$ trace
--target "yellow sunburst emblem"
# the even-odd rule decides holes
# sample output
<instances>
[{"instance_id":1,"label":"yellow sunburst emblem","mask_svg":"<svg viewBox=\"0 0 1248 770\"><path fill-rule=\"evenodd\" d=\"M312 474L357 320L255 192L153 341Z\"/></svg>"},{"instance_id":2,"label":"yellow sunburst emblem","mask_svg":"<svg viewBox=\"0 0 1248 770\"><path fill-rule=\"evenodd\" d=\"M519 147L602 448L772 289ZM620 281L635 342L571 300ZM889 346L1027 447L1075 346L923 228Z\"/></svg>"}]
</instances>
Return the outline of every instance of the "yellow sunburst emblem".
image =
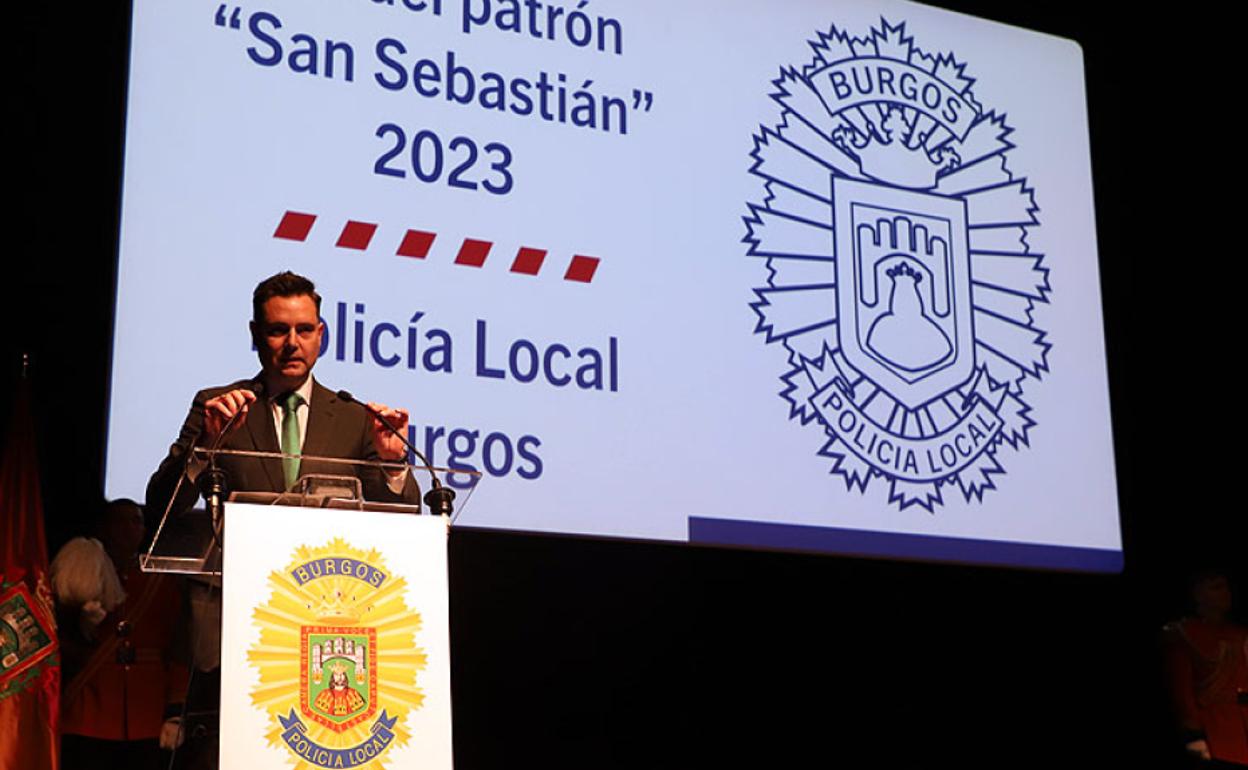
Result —
<instances>
[{"instance_id":1,"label":"yellow sunburst emblem","mask_svg":"<svg viewBox=\"0 0 1248 770\"><path fill-rule=\"evenodd\" d=\"M253 621L260 629L259 639L248 652L248 661L259 672L259 681L251 693L253 705L267 712L271 728L267 734L270 745L284 745L295 768L380 768L389 760L390 748L404 745L411 737L406 725L409 712L421 707L424 696L416 685L417 673L426 666L426 656L415 644L421 616L405 605L405 579L390 573L378 551L356 549L338 537L321 548L299 547L287 568L270 573L268 582L273 591L267 603L256 608Z\"/></svg>"}]
</instances>

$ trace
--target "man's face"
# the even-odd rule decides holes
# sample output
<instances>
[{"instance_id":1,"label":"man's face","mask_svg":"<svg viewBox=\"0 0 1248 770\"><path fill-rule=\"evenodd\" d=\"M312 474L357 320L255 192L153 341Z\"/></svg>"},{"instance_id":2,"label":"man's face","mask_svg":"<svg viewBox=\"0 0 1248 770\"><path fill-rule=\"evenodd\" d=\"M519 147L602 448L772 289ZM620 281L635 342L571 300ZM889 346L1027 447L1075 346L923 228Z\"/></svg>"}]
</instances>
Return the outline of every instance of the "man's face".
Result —
<instances>
[{"instance_id":1,"label":"man's face","mask_svg":"<svg viewBox=\"0 0 1248 770\"><path fill-rule=\"evenodd\" d=\"M113 502L106 510L103 528L100 534L107 551L120 561L131 559L137 554L142 543L145 530L142 511L137 506Z\"/></svg>"},{"instance_id":2,"label":"man's face","mask_svg":"<svg viewBox=\"0 0 1248 770\"><path fill-rule=\"evenodd\" d=\"M1232 601L1232 593L1228 578L1219 575L1207 578L1197 583L1193 591L1198 609L1202 614L1207 613L1218 615L1224 615L1230 612Z\"/></svg>"},{"instance_id":3,"label":"man's face","mask_svg":"<svg viewBox=\"0 0 1248 770\"><path fill-rule=\"evenodd\" d=\"M271 297L263 305L263 321L252 323L252 329L265 379L279 392L296 388L304 382L310 373L319 355L324 328L319 319L314 300L308 294L286 297Z\"/></svg>"}]
</instances>

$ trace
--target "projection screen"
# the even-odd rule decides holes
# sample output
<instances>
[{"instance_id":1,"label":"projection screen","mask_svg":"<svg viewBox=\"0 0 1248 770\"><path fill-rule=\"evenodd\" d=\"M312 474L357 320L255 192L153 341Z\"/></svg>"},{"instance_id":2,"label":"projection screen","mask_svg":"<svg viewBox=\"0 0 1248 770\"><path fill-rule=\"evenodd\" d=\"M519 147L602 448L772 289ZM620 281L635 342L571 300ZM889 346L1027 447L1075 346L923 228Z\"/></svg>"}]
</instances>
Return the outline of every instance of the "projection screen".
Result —
<instances>
[{"instance_id":1,"label":"projection screen","mask_svg":"<svg viewBox=\"0 0 1248 770\"><path fill-rule=\"evenodd\" d=\"M313 278L324 298L325 342L314 374L327 386L411 410L410 438L438 464L482 471L483 478L458 526L1093 571L1122 567L1101 309L1082 57L1076 42L918 4L899 2L416 0L268 0L260 5L134 0L106 477L107 494L140 497L199 389L251 376L260 368L248 333L251 289L262 279L286 268Z\"/></svg>"}]
</instances>

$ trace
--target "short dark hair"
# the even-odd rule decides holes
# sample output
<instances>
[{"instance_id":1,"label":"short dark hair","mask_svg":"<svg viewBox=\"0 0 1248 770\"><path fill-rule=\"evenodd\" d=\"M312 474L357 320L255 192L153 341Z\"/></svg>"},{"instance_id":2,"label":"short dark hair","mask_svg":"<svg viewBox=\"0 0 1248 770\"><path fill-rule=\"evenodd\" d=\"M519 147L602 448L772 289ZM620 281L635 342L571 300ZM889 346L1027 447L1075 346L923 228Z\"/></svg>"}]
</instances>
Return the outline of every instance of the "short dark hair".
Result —
<instances>
[{"instance_id":1,"label":"short dark hair","mask_svg":"<svg viewBox=\"0 0 1248 770\"><path fill-rule=\"evenodd\" d=\"M257 285L253 293L253 320L258 326L264 322L263 312L265 303L273 297L281 297L310 296L314 302L319 316L321 305L321 297L315 290L315 285L310 279L287 270L269 277Z\"/></svg>"},{"instance_id":2,"label":"short dark hair","mask_svg":"<svg viewBox=\"0 0 1248 770\"><path fill-rule=\"evenodd\" d=\"M1188 576L1188 586L1189 592L1193 592L1203 584L1220 579L1230 581L1230 572L1221 568L1220 565L1214 564L1212 565L1206 565L1192 572Z\"/></svg>"},{"instance_id":3,"label":"short dark hair","mask_svg":"<svg viewBox=\"0 0 1248 770\"><path fill-rule=\"evenodd\" d=\"M99 506L99 517L102 519L110 515L115 511L132 508L136 508L142 510L143 506L133 499L123 497L111 500L104 500Z\"/></svg>"},{"instance_id":4,"label":"short dark hair","mask_svg":"<svg viewBox=\"0 0 1248 770\"><path fill-rule=\"evenodd\" d=\"M123 512L134 509L144 515L144 507L135 500L128 498L119 498L112 500L100 500L96 505L97 514L94 529L97 534L101 533L108 524L110 519L119 512Z\"/></svg>"}]
</instances>

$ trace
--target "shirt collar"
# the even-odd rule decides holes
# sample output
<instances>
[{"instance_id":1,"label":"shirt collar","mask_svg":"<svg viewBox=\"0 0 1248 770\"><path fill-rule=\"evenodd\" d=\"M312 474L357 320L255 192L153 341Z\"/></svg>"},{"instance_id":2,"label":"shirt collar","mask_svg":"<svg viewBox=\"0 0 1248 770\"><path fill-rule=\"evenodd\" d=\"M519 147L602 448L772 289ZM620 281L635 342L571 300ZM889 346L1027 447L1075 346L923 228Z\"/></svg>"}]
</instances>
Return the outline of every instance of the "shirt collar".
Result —
<instances>
[{"instance_id":1,"label":"shirt collar","mask_svg":"<svg viewBox=\"0 0 1248 770\"><path fill-rule=\"evenodd\" d=\"M301 399L301 404L306 405L310 405L311 396L314 388L313 378L310 374L301 386L293 391L299 395ZM286 392L271 395L269 399L270 403L280 405L282 399L286 394Z\"/></svg>"}]
</instances>

